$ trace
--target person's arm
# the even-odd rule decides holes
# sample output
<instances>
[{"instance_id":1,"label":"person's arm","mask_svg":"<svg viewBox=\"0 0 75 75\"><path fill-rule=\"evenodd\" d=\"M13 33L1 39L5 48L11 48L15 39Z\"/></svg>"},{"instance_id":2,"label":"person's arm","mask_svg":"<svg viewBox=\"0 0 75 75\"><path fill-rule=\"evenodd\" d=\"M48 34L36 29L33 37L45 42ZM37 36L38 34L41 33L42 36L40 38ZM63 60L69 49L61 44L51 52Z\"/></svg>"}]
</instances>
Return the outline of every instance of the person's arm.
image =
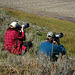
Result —
<instances>
[{"instance_id":1,"label":"person's arm","mask_svg":"<svg viewBox=\"0 0 75 75\"><path fill-rule=\"evenodd\" d=\"M56 48L55 52L62 53L62 55L66 54L66 51L63 45L61 43L60 45L60 40L57 41L58 47L57 45L55 46Z\"/></svg>"},{"instance_id":2,"label":"person's arm","mask_svg":"<svg viewBox=\"0 0 75 75\"><path fill-rule=\"evenodd\" d=\"M25 40L25 34L23 26L22 25L21 32L22 30L21 34L22 33L20 36L20 32L17 32L15 36L15 38L21 40Z\"/></svg>"},{"instance_id":3,"label":"person's arm","mask_svg":"<svg viewBox=\"0 0 75 75\"><path fill-rule=\"evenodd\" d=\"M59 44L57 48L57 51L58 49L60 53L61 51L62 55L66 54L66 51L63 45Z\"/></svg>"},{"instance_id":4,"label":"person's arm","mask_svg":"<svg viewBox=\"0 0 75 75\"><path fill-rule=\"evenodd\" d=\"M21 37L19 32L17 35L17 39L22 40L26 39L25 38L25 32L22 32Z\"/></svg>"}]
</instances>

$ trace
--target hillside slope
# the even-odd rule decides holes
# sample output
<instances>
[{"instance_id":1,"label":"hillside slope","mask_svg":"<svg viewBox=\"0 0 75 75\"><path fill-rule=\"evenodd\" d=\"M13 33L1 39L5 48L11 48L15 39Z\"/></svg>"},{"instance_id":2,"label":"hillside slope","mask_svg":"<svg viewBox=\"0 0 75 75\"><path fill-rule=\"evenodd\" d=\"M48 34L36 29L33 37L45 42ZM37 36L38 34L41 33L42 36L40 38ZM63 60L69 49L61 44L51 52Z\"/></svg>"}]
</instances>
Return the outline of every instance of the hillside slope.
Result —
<instances>
[{"instance_id":1,"label":"hillside slope","mask_svg":"<svg viewBox=\"0 0 75 75\"><path fill-rule=\"evenodd\" d=\"M36 46L37 46L36 49L37 47L36 51L38 51L39 46L42 41L45 41L47 32L49 31L53 31L56 35L57 34L61 32L65 35L63 36L65 37L61 38L60 42L63 44L67 51L68 54L69 52L70 56L72 52L72 55L75 55L75 49L74 51L75 47L75 41L74 43L75 39L75 31L74 27L75 29L75 24L70 22L60 20L52 18L48 18L35 15L19 11L17 11L6 9L0 9L0 13L2 13L0 15L3 19L4 23L3 21L3 24L0 25L1 27L0 31L1 29L0 36L0 41L2 41L2 38L4 43L4 37L3 39L6 29L11 22L13 21L17 21L21 20L24 22L20 22L20 24L24 24L25 22L29 22L31 25L31 27L28 27L31 29L27 30L28 32L28 36L27 36L31 41L32 39L35 44L35 42L34 42L37 37L37 40L35 41L37 41ZM17 19L14 19L15 17ZM12 18L13 16L14 18ZM33 37L30 37L31 36Z\"/></svg>"},{"instance_id":2,"label":"hillside slope","mask_svg":"<svg viewBox=\"0 0 75 75\"><path fill-rule=\"evenodd\" d=\"M54 75L52 74L57 75L74 75L75 73L75 66L73 65L75 65L74 61L75 63L75 58L70 56L71 54L72 53L73 55L75 50L74 46L74 43L73 43L75 39L72 38L75 37L73 32L75 32L74 29L74 23L72 23L68 22L55 19L43 17L38 16L31 14L26 13L18 11L14 11L7 9L0 9L0 75L11 75L9 74L14 75ZM9 25L12 21L17 21L21 24L25 24L27 21L30 25L30 27L26 29L25 28L26 33L26 37L27 37L26 41L31 40L33 44L33 47L26 52L25 55L21 56L22 55L15 55L11 53L5 51L4 48L4 37L6 30L7 29ZM45 41L46 35L48 31L52 31L51 30L55 32L57 34L60 30L64 32L64 36L61 40L62 43L64 44L67 51L67 54L68 52L71 53L64 56L63 57L60 55L58 56L58 60L56 62L52 62L50 59L50 57L48 57L45 55L41 55L41 57L39 60L38 55L39 46L41 42ZM70 30L63 27L66 25L68 25L71 29L72 27L72 31L68 31ZM45 26L46 23L49 26ZM55 27L59 27L58 26L60 27L57 29ZM53 30L54 27L55 29L57 30ZM71 52L68 50L71 49ZM64 30L65 28L65 32Z\"/></svg>"}]
</instances>

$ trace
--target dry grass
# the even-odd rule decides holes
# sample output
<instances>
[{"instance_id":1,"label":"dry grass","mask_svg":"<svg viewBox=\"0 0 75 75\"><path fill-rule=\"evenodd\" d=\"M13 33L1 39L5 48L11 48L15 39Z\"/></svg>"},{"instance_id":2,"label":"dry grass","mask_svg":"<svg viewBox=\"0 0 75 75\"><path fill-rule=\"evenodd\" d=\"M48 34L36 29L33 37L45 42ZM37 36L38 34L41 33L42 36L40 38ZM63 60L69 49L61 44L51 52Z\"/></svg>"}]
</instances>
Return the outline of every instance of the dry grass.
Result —
<instances>
[{"instance_id":1,"label":"dry grass","mask_svg":"<svg viewBox=\"0 0 75 75\"><path fill-rule=\"evenodd\" d=\"M27 52L24 56L20 56L11 54L8 53L8 57L3 61L0 62L0 74L6 75L10 74L8 75L73 75L73 74L75 70L75 66L74 68L75 62L74 64L75 60L75 59L71 58L68 58L66 55L62 57L62 60L60 55L59 58L57 62L54 62L50 61L46 55L42 55L40 58L36 57L34 57L32 58L30 54L30 52Z\"/></svg>"}]
</instances>

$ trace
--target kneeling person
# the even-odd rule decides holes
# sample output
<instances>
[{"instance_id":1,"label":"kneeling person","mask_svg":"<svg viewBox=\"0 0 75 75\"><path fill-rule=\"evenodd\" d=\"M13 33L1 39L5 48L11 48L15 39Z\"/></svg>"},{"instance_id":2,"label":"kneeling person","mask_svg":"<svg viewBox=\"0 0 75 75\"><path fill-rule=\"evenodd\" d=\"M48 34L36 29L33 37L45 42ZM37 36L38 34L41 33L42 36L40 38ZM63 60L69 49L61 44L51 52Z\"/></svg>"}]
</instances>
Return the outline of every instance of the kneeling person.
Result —
<instances>
[{"instance_id":1,"label":"kneeling person","mask_svg":"<svg viewBox=\"0 0 75 75\"><path fill-rule=\"evenodd\" d=\"M66 53L66 51L64 47L62 47L64 46L60 44L60 41L57 42L57 44L59 45L54 44L56 43L56 41L52 41L55 39L53 37L56 35L52 32L48 32L47 36L46 41L41 43L39 50L39 58L41 54L42 51L44 53L42 54L47 54L48 57L49 55L51 59L57 60L56 55L59 55L57 54L62 53L62 55L65 55Z\"/></svg>"},{"instance_id":2,"label":"kneeling person","mask_svg":"<svg viewBox=\"0 0 75 75\"><path fill-rule=\"evenodd\" d=\"M31 41L27 42L24 43L23 41L25 40L25 36L24 27L22 25L21 32L19 32L18 28L20 25L16 22L12 22L9 26L5 34L5 50L6 50L11 53L18 54L22 54L22 52L25 52L27 48L33 47L32 46L32 45Z\"/></svg>"}]
</instances>

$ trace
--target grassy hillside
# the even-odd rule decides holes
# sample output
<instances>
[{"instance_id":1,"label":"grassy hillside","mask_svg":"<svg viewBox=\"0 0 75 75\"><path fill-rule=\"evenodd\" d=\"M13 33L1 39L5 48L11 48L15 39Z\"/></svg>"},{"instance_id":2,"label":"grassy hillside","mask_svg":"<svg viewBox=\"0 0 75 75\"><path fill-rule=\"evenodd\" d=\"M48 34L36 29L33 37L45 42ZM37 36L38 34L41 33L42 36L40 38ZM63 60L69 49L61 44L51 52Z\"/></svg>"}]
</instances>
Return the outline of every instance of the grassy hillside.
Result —
<instances>
[{"instance_id":1,"label":"grassy hillside","mask_svg":"<svg viewBox=\"0 0 75 75\"><path fill-rule=\"evenodd\" d=\"M61 40L61 42L65 47L68 53L73 53L71 54L75 56L74 52L75 54L75 49L74 51L75 47L75 41L74 43L75 39L75 31L74 27L75 29L75 24L71 22L59 20L54 18L51 18L43 17L31 14L20 11L13 10L7 9L0 9L6 11L7 14L11 17L12 16L19 19L20 20L26 21L33 24L34 25L36 25L42 27L46 27L46 29L47 31L43 33L47 33L48 31L52 31L56 33L57 34L61 32L65 35L64 36ZM46 36L45 34L44 38L44 40ZM42 38L43 41L43 36L41 36ZM39 31L41 31L40 29Z\"/></svg>"},{"instance_id":2,"label":"grassy hillside","mask_svg":"<svg viewBox=\"0 0 75 75\"><path fill-rule=\"evenodd\" d=\"M56 33L57 34L61 32L65 33L64 34L64 36L65 37L61 38L61 42L65 47L69 56L69 54L73 56L74 56L74 42L75 38L74 33L74 27L75 27L74 23L63 21L56 19L49 18L38 16L31 14L19 11L16 11L8 9L0 9L0 75L74 75L75 71L75 66L74 68L75 63L73 62L75 62L75 58L71 57L72 56L68 57L66 55L62 57L62 58L61 60L61 55L58 56L58 60L55 62L50 61L50 56L49 58L45 55L41 55L40 59L36 56L38 56L38 52L40 44L43 40L44 42L48 31L52 31ZM25 55L21 56L19 55L15 55L11 53L6 52L4 49L4 37L6 30L7 29L9 25L12 21L17 21L21 24L23 24L27 22L31 23L30 24L30 27L24 30L27 32L25 33L27 38L26 37L26 41L31 40L33 44L33 47L27 51Z\"/></svg>"}]
</instances>

